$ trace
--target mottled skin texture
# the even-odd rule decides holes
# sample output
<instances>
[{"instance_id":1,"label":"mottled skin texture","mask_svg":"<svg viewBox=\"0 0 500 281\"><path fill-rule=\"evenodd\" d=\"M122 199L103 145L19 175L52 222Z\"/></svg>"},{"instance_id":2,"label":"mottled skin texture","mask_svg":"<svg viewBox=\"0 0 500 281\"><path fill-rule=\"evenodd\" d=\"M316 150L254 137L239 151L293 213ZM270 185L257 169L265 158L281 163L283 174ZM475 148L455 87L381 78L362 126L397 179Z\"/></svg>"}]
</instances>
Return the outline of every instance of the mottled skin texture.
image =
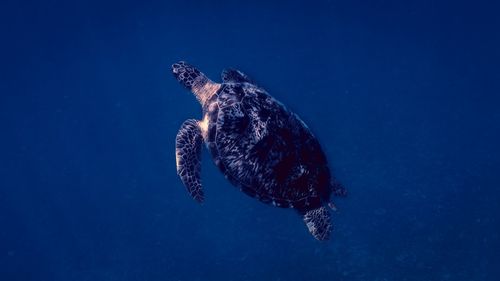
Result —
<instances>
[{"instance_id":1,"label":"mottled skin texture","mask_svg":"<svg viewBox=\"0 0 500 281\"><path fill-rule=\"evenodd\" d=\"M203 202L204 195L202 189L200 177L201 171L201 145L203 141L200 129L199 130L198 121L193 119L187 119L182 125L176 138L176 162L177 172L184 184L188 189L188 191L193 198L200 203Z\"/></svg>"},{"instance_id":2,"label":"mottled skin texture","mask_svg":"<svg viewBox=\"0 0 500 281\"><path fill-rule=\"evenodd\" d=\"M173 65L172 69L175 76L184 86L193 92L202 105L203 113L202 122L191 119L184 122L177 136L176 145L177 171L191 196L199 202L204 201L200 178L200 153L202 138L209 150L215 163L228 180L248 195L268 204L284 208L294 208L301 214L311 234L318 240L327 240L332 229L329 211L325 206L335 207L330 200L331 194L342 196L346 194L345 189L336 181L332 179L325 156L318 141L304 123L299 118L252 81L242 72L232 69L224 70L222 74L223 84L216 84L195 68L183 61Z\"/></svg>"}]
</instances>

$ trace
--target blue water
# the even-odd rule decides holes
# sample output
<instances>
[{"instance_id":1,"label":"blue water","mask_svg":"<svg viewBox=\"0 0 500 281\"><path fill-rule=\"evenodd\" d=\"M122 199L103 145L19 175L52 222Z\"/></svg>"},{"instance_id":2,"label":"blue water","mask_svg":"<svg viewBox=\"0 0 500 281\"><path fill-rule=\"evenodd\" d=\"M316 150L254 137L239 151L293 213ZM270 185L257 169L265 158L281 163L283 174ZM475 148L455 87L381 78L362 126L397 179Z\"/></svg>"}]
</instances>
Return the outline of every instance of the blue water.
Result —
<instances>
[{"instance_id":1,"label":"blue water","mask_svg":"<svg viewBox=\"0 0 500 281\"><path fill-rule=\"evenodd\" d=\"M70 1L3 1L0 10L0 281L161 280L381 280L500 280L500 209L499 205L500 139L500 23L497 13L499 7L493 4L453 1L268 1L218 1ZM335 174L349 190L349 197L335 200L339 210L333 216L335 229L330 242L315 241L295 212L267 206L244 195L228 183L212 163L205 151L202 175L207 199L201 207L190 198L175 173L174 141L178 128L186 118L200 118L200 108L195 98L178 84L170 73L170 64L182 59L191 62L217 82L223 67L240 68L296 113L309 125L321 142Z\"/></svg>"}]
</instances>

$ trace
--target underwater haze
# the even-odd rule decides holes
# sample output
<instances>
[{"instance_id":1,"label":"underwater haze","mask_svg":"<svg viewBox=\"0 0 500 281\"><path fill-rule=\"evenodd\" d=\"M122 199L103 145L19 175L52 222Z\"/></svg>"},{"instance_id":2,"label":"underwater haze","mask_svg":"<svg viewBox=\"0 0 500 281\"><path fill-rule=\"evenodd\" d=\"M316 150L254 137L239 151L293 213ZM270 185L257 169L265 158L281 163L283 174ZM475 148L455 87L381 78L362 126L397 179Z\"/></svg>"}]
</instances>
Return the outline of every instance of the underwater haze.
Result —
<instances>
[{"instance_id":1,"label":"underwater haze","mask_svg":"<svg viewBox=\"0 0 500 281\"><path fill-rule=\"evenodd\" d=\"M500 147L500 33L499 6L493 1L263 1L67 1L55 0L32 2L5 0L0 5L0 281L107 281L150 280L195 281L255 280L270 281L325 280L415 281L434 280L500 281L500 207L499 203ZM230 66L241 70L302 118L318 138L328 158L332 171L348 190L347 198L334 198L338 211L332 213L334 228L330 241L316 241L295 211L271 207L249 197L230 184L218 170L206 149L203 153L202 177L206 199L202 206L190 198L177 175L175 164L175 136L184 119L201 118L201 109L195 97L178 83L171 73L171 64L185 59L218 83L222 69Z\"/></svg>"}]
</instances>

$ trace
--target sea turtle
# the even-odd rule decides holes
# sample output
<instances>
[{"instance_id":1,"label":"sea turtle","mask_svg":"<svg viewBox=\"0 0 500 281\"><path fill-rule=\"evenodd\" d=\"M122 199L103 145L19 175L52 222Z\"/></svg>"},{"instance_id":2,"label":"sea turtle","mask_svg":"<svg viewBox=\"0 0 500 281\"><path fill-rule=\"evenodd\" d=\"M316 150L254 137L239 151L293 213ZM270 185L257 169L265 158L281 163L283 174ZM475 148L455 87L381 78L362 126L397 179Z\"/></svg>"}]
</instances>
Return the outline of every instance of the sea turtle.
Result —
<instances>
[{"instance_id":1,"label":"sea turtle","mask_svg":"<svg viewBox=\"0 0 500 281\"><path fill-rule=\"evenodd\" d=\"M255 83L241 71L233 69L225 69L222 73L222 84L213 82L195 67L183 61L172 64L172 71L177 80L193 93L202 106L203 115L202 120L188 119L182 125L176 137L176 160L177 172L190 195L200 203L205 199L200 179L201 161L201 148L204 141L215 163L228 180L246 194L263 202L279 207L296 209L302 217L312 235L319 240L327 240L332 229L329 212L325 205L335 210L335 206L330 200L331 193L342 196L347 192L332 176L329 170L326 158L317 139L302 120Z\"/></svg>"}]
</instances>

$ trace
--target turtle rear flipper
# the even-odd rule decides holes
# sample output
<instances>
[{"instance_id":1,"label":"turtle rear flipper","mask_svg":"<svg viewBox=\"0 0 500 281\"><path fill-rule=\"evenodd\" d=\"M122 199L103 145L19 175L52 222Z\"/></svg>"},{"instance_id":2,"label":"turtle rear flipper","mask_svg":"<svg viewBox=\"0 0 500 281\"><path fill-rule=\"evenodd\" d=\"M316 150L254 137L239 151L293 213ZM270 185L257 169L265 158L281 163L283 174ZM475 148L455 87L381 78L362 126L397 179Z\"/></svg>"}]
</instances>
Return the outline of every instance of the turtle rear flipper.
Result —
<instances>
[{"instance_id":1,"label":"turtle rear flipper","mask_svg":"<svg viewBox=\"0 0 500 281\"><path fill-rule=\"evenodd\" d=\"M328 240L332 230L332 226L329 212L323 205L322 207L308 211L303 215L303 219L311 234L318 240Z\"/></svg>"},{"instance_id":2,"label":"turtle rear flipper","mask_svg":"<svg viewBox=\"0 0 500 281\"><path fill-rule=\"evenodd\" d=\"M197 201L201 203L204 199L200 176L201 172L201 150L203 139L197 120L191 119L187 119L182 125L176 137L176 159L177 173L191 196Z\"/></svg>"}]
</instances>

